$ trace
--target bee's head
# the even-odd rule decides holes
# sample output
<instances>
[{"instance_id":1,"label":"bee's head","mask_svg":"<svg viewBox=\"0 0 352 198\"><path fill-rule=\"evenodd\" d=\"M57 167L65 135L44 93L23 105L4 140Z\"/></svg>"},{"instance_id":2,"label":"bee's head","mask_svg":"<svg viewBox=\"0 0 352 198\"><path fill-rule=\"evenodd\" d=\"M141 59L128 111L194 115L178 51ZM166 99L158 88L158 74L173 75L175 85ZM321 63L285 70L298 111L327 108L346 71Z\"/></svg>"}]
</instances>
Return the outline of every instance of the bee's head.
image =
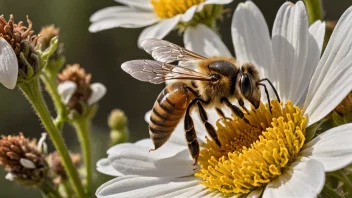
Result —
<instances>
[{"instance_id":1,"label":"bee's head","mask_svg":"<svg viewBox=\"0 0 352 198\"><path fill-rule=\"evenodd\" d=\"M244 64L240 69L239 82L239 86L241 93L256 109L259 107L260 103L261 94L260 89L258 85L258 83L260 79L258 70L256 69L254 65L250 64Z\"/></svg>"}]
</instances>

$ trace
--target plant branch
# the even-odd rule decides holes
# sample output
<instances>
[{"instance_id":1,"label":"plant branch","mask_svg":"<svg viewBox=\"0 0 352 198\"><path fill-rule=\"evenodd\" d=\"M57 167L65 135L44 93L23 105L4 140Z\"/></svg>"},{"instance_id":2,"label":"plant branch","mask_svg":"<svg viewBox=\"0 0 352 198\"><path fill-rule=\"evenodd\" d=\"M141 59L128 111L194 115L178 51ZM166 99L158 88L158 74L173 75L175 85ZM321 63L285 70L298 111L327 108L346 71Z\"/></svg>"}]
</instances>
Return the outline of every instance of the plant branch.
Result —
<instances>
[{"instance_id":1,"label":"plant branch","mask_svg":"<svg viewBox=\"0 0 352 198\"><path fill-rule=\"evenodd\" d=\"M39 83L39 79L37 78L30 82L20 85L20 88L29 101L32 105L35 111L42 122L54 145L61 157L63 165L66 171L72 185L79 198L80 197L84 197L84 191L78 173L75 168L63 139L59 130L54 124L47 107L42 96Z\"/></svg>"},{"instance_id":2,"label":"plant branch","mask_svg":"<svg viewBox=\"0 0 352 198\"><path fill-rule=\"evenodd\" d=\"M306 7L308 15L309 23L310 24L311 24L318 20L323 20L323 5L321 0L304 0Z\"/></svg>"},{"instance_id":3,"label":"plant branch","mask_svg":"<svg viewBox=\"0 0 352 198\"><path fill-rule=\"evenodd\" d=\"M92 166L91 153L89 127L90 129L90 119L85 117L80 117L73 120L72 119L72 124L74 127L78 136L81 146L83 156L84 160L85 170L87 178L86 177L86 181L87 179L86 190L89 197L91 195L92 181Z\"/></svg>"}]
</instances>

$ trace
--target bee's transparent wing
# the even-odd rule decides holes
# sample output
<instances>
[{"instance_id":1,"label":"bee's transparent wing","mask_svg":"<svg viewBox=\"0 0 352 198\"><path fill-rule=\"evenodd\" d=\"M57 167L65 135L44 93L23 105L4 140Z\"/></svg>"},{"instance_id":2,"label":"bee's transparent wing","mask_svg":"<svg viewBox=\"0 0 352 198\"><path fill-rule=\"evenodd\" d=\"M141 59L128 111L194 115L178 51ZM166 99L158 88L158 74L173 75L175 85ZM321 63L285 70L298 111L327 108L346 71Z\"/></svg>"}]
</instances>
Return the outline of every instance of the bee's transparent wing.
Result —
<instances>
[{"instance_id":1,"label":"bee's transparent wing","mask_svg":"<svg viewBox=\"0 0 352 198\"><path fill-rule=\"evenodd\" d=\"M189 61L202 60L206 59L206 58L200 55L190 51L184 48L170 42L163 40L157 39L151 38L153 39L147 39L142 41L141 44L142 48L148 53L156 60L161 62L170 63L177 61Z\"/></svg>"},{"instance_id":2,"label":"bee's transparent wing","mask_svg":"<svg viewBox=\"0 0 352 198\"><path fill-rule=\"evenodd\" d=\"M155 84L159 84L164 82L168 80L182 79L195 80L202 80L207 81L211 80L209 76L206 75L185 67L170 64L152 60L133 60L123 63L121 67L124 71L128 73L133 77L141 81L149 82Z\"/></svg>"}]
</instances>

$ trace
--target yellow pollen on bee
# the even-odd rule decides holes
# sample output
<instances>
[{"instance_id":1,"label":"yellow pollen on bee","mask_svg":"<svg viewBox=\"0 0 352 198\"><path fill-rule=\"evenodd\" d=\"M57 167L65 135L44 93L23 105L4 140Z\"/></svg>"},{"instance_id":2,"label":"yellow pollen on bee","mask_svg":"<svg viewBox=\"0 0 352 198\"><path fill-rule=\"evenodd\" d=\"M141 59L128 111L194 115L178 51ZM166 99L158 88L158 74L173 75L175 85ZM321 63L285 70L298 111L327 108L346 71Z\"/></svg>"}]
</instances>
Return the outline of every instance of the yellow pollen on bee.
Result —
<instances>
[{"instance_id":1,"label":"yellow pollen on bee","mask_svg":"<svg viewBox=\"0 0 352 198\"><path fill-rule=\"evenodd\" d=\"M303 115L303 110L293 105L290 100L283 106L276 100L272 100L272 115L270 112L268 105L261 104L259 108L255 110L251 110L246 116L252 126L235 117L231 119L220 119L217 123L217 132L219 139L223 146L219 148L214 141L208 139L199 154L198 162L200 169L195 174L195 176L201 178L201 183L205 186L212 190L217 190L226 195L237 194L246 194L256 189L265 185L277 177L282 174L284 168L291 164L298 155L304 144L305 138L305 127L308 120Z\"/></svg>"},{"instance_id":2,"label":"yellow pollen on bee","mask_svg":"<svg viewBox=\"0 0 352 198\"><path fill-rule=\"evenodd\" d=\"M162 18L170 18L179 14L183 14L184 13L191 7L195 5L197 5L205 1L203 0L150 0L150 1L154 8L154 10L159 17Z\"/></svg>"}]
</instances>

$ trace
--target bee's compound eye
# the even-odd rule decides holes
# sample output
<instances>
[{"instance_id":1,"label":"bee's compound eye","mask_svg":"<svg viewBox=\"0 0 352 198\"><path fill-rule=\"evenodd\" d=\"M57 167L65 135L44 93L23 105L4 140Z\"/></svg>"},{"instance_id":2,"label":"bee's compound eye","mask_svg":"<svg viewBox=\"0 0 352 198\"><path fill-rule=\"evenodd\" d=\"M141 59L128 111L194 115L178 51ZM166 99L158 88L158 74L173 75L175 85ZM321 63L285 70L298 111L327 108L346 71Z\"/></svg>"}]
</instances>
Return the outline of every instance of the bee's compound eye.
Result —
<instances>
[{"instance_id":1,"label":"bee's compound eye","mask_svg":"<svg viewBox=\"0 0 352 198\"><path fill-rule=\"evenodd\" d=\"M249 75L248 74L244 74L241 76L240 85L241 91L245 98L246 97L247 99L251 98L252 94L253 93L251 80Z\"/></svg>"}]
</instances>

